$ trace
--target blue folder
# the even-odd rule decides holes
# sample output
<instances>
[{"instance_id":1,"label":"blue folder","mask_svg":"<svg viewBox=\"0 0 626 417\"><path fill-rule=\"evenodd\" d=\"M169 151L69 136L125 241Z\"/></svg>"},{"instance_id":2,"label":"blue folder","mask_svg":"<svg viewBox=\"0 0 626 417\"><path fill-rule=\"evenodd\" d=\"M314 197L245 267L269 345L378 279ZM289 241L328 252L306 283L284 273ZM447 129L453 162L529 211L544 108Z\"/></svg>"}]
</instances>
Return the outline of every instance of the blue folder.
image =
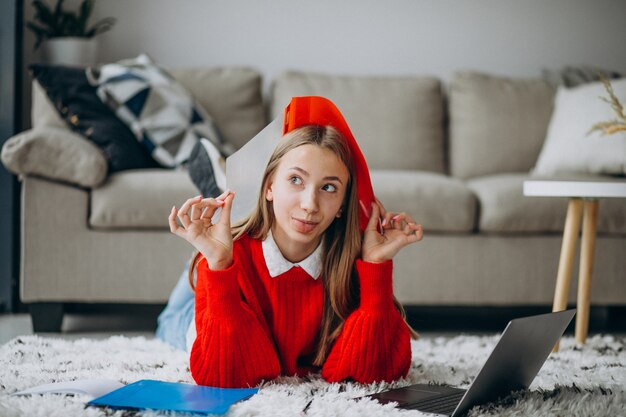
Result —
<instances>
[{"instance_id":1,"label":"blue folder","mask_svg":"<svg viewBox=\"0 0 626 417\"><path fill-rule=\"evenodd\" d=\"M245 400L258 392L258 388L246 389L216 388L182 383L175 383L152 380L140 380L88 402L87 405L124 409L140 410L144 409L157 410L166 410L202 414L225 414L231 405L239 401Z\"/></svg>"}]
</instances>

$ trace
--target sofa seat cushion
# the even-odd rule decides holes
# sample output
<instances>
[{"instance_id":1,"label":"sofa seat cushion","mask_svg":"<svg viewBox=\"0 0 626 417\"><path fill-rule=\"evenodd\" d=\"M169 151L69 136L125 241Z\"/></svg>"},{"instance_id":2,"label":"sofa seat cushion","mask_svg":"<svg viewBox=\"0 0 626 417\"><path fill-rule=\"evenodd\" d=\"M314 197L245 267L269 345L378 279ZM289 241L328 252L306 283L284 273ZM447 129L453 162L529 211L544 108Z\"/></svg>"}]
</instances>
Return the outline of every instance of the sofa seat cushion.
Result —
<instances>
[{"instance_id":1,"label":"sofa seat cushion","mask_svg":"<svg viewBox=\"0 0 626 417\"><path fill-rule=\"evenodd\" d=\"M274 82L271 94L271 118L280 116L292 97L313 95L326 97L334 102L345 117L371 169L413 169L444 173L443 100L440 81L434 77L416 76L379 77L373 76L339 76L300 72L287 72L278 76Z\"/></svg>"},{"instance_id":2,"label":"sofa seat cushion","mask_svg":"<svg viewBox=\"0 0 626 417\"><path fill-rule=\"evenodd\" d=\"M512 173L476 178L468 181L468 185L474 192L478 198L479 209L480 213L479 228L480 232L497 233L520 233L563 232L568 203L568 198L553 197L528 197L523 195L523 181L540 179L524 173ZM598 222L597 229L598 233L613 234L626 234L626 199L607 198L600 200ZM585 175L584 179L596 179L601 180L603 177Z\"/></svg>"},{"instance_id":3,"label":"sofa seat cushion","mask_svg":"<svg viewBox=\"0 0 626 417\"><path fill-rule=\"evenodd\" d=\"M189 177L188 173L183 170L147 169L145 170L132 170L119 172L111 175L101 187L92 190L90 196L91 211L89 218L89 227L101 229L169 229L168 222L168 216L174 204L178 207L187 199L199 194Z\"/></svg>"},{"instance_id":4,"label":"sofa seat cushion","mask_svg":"<svg viewBox=\"0 0 626 417\"><path fill-rule=\"evenodd\" d=\"M462 181L440 174L421 171L387 170L371 170L372 183L376 196L385 206L388 211L404 211L413 217L416 222L422 224L425 231L452 232L472 232L476 226L477 199L472 192Z\"/></svg>"}]
</instances>

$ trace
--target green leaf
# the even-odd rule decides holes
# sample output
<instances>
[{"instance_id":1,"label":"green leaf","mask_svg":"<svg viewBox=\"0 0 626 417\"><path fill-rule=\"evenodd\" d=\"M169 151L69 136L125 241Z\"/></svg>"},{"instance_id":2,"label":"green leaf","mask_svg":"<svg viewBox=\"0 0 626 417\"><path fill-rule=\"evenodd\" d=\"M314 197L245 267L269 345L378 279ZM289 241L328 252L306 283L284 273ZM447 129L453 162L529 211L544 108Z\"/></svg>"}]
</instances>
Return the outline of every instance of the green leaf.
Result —
<instances>
[{"instance_id":1,"label":"green leaf","mask_svg":"<svg viewBox=\"0 0 626 417\"><path fill-rule=\"evenodd\" d=\"M115 19L110 17L102 19L87 30L87 23L93 11L95 0L83 0L80 5L78 11L65 11L63 8L64 0L57 0L54 10L43 0L33 0L32 4L35 11L33 22L28 22L26 26L36 35L37 39L35 49L37 49L41 42L48 38L71 36L90 38L100 33L106 32L112 28L115 23Z\"/></svg>"},{"instance_id":2,"label":"green leaf","mask_svg":"<svg viewBox=\"0 0 626 417\"><path fill-rule=\"evenodd\" d=\"M57 2L54 13L54 18L56 22L57 22L61 21L63 12L63 1L65 0L57 0Z\"/></svg>"},{"instance_id":3,"label":"green leaf","mask_svg":"<svg viewBox=\"0 0 626 417\"><path fill-rule=\"evenodd\" d=\"M40 0L36 0L32 2L35 12L34 19L39 22L45 26L47 26L52 30L54 30L55 24L55 20L52 12L44 2Z\"/></svg>"},{"instance_id":4,"label":"green leaf","mask_svg":"<svg viewBox=\"0 0 626 417\"><path fill-rule=\"evenodd\" d=\"M49 30L49 29L39 26L38 26L31 22L27 22L26 26L29 29L34 33L36 37L36 41L34 46L34 50L37 50L42 42L46 39L50 37Z\"/></svg>"},{"instance_id":5,"label":"green leaf","mask_svg":"<svg viewBox=\"0 0 626 417\"><path fill-rule=\"evenodd\" d=\"M64 31L66 34L66 36L81 36L84 34L81 33L77 17L73 14L67 12L64 16Z\"/></svg>"},{"instance_id":6,"label":"green leaf","mask_svg":"<svg viewBox=\"0 0 626 417\"><path fill-rule=\"evenodd\" d=\"M80 24L80 29L82 33L86 33L87 22L92 12L94 3L92 0L83 0L80 7L80 13L78 18L79 26Z\"/></svg>"},{"instance_id":7,"label":"green leaf","mask_svg":"<svg viewBox=\"0 0 626 417\"><path fill-rule=\"evenodd\" d=\"M104 33L112 28L116 22L116 18L109 17L108 18L104 18L94 24L87 32L88 36L92 37L98 34Z\"/></svg>"}]
</instances>

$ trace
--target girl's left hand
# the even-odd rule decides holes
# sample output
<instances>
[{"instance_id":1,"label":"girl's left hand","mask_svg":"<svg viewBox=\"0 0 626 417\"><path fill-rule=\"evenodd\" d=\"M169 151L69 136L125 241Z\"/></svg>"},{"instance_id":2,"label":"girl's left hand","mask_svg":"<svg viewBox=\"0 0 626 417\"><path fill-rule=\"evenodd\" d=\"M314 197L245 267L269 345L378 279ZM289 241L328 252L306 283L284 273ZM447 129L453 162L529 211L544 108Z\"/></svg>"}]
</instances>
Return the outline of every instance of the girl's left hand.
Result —
<instances>
[{"instance_id":1,"label":"girl's left hand","mask_svg":"<svg viewBox=\"0 0 626 417\"><path fill-rule=\"evenodd\" d=\"M362 258L364 262L379 263L384 262L391 259L404 247L410 244L421 240L423 236L422 226L418 224L406 213L399 213L387 212L380 201L377 199L372 204L372 209L369 221L364 233L362 245ZM379 230L379 221L382 228L382 234ZM365 207L361 204L361 208L365 211Z\"/></svg>"}]
</instances>

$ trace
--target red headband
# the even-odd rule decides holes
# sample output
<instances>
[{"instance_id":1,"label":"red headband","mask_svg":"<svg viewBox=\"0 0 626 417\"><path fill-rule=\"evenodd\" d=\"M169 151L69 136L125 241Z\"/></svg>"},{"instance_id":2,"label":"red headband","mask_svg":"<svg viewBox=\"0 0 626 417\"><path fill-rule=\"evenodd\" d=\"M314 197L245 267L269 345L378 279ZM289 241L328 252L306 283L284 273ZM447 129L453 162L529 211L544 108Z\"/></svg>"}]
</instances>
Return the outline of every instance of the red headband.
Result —
<instances>
[{"instance_id":1,"label":"red headband","mask_svg":"<svg viewBox=\"0 0 626 417\"><path fill-rule=\"evenodd\" d=\"M323 97L311 96L304 97L294 97L286 107L284 115L283 135L295 129L305 125L314 124L325 126L330 125L339 131L346 140L353 158L355 172L353 180L357 186L358 201L363 204L367 210L367 215L359 206L359 223L361 232L366 228L371 210L371 203L375 200L368 168L364 157L347 123L338 108L329 100Z\"/></svg>"}]
</instances>

